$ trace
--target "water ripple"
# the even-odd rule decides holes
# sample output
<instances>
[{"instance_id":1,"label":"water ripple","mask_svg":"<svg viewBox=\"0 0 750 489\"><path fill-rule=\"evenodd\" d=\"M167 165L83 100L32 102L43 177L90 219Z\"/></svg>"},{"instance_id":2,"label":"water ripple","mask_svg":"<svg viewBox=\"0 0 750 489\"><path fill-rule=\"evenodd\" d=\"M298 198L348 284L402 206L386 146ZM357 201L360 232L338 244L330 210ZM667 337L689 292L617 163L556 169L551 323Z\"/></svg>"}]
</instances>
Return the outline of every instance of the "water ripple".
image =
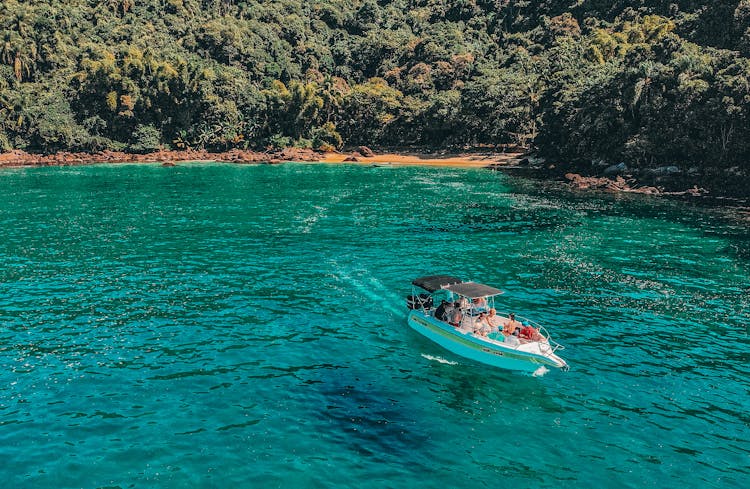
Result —
<instances>
[{"instance_id":1,"label":"water ripple","mask_svg":"<svg viewBox=\"0 0 750 489\"><path fill-rule=\"evenodd\" d=\"M26 169L2 173L0 259L0 435L1 475L13 487L237 486L328 487L333 486L388 487L504 485L508 487L565 486L639 487L643 485L740 488L747 479L750 324L750 235L744 219L726 209L641 196L588 196L480 170L389 168L387 172L349 165L193 166L124 165L112 167ZM404 298L414 276L446 272L503 287L502 308L541 321L563 345L572 370L535 377L486 368L446 352L405 326Z\"/></svg>"}]
</instances>

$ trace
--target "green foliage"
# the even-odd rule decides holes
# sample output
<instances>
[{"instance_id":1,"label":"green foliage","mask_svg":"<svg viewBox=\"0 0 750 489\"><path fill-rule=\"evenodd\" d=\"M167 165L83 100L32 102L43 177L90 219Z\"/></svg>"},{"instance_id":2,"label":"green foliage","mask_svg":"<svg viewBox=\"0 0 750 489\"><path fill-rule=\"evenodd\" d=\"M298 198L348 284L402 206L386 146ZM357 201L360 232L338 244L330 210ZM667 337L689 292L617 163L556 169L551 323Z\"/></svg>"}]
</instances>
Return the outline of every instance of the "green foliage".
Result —
<instances>
[{"instance_id":1,"label":"green foliage","mask_svg":"<svg viewBox=\"0 0 750 489\"><path fill-rule=\"evenodd\" d=\"M730 114L743 112L750 98L728 96L729 85L746 86L747 72L737 67L729 69L737 57L731 53L703 47L685 40L674 34L674 23L662 17L646 16L641 19L637 17L626 21L618 20L610 26L592 31L586 53L597 69L579 75L580 82L562 84L549 91L544 104L553 109L545 111L540 133L535 142L545 154L561 159L585 161L600 159L612 162L622 161L635 168L676 165L686 168L705 169L710 166L735 166L747 168L747 118L741 123Z\"/></svg>"},{"instance_id":2,"label":"green foliage","mask_svg":"<svg viewBox=\"0 0 750 489\"><path fill-rule=\"evenodd\" d=\"M273 149L281 149L292 146L292 137L285 136L278 134L274 134L268 138L268 146Z\"/></svg>"},{"instance_id":3,"label":"green foliage","mask_svg":"<svg viewBox=\"0 0 750 489\"><path fill-rule=\"evenodd\" d=\"M325 150L340 149L343 143L343 140L341 136L336 130L335 125L331 122L326 122L321 126L313 128L311 132L312 147L315 149L321 149Z\"/></svg>"},{"instance_id":4,"label":"green foliage","mask_svg":"<svg viewBox=\"0 0 750 489\"><path fill-rule=\"evenodd\" d=\"M282 0L272 1L177 0L33 1L9 0L0 4L0 148L36 151L121 149L151 151L168 144L178 148L228 149L297 146L333 149L346 145L439 146L518 144L562 160L586 162L597 158L641 167L668 164L747 167L750 160L750 0L699 3L691 0L576 1L530 0Z\"/></svg>"},{"instance_id":5,"label":"green foliage","mask_svg":"<svg viewBox=\"0 0 750 489\"><path fill-rule=\"evenodd\" d=\"M161 146L161 131L152 125L137 125L132 135L130 149L132 152L149 152L158 150Z\"/></svg>"},{"instance_id":6,"label":"green foliage","mask_svg":"<svg viewBox=\"0 0 750 489\"><path fill-rule=\"evenodd\" d=\"M11 143L8 137L4 132L0 132L0 151L5 152L11 151L13 148Z\"/></svg>"},{"instance_id":7,"label":"green foliage","mask_svg":"<svg viewBox=\"0 0 750 489\"><path fill-rule=\"evenodd\" d=\"M392 132L391 128L396 125L401 114L404 98L400 91L389 86L383 78L372 78L364 83L355 85L349 93L343 98L340 120L342 135L346 140L356 144L371 141L381 143L387 142L385 137Z\"/></svg>"}]
</instances>

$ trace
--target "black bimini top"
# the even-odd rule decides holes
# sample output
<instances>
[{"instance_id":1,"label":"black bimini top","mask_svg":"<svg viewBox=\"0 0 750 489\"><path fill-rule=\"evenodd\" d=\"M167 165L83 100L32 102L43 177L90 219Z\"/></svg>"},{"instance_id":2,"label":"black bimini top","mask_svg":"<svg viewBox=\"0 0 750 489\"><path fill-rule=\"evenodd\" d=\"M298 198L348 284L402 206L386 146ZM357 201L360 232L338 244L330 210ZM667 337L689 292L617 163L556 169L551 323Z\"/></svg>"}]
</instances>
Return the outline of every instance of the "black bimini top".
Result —
<instances>
[{"instance_id":1,"label":"black bimini top","mask_svg":"<svg viewBox=\"0 0 750 489\"><path fill-rule=\"evenodd\" d=\"M447 288L449 286L462 283L462 279L456 277L445 275L435 275L418 278L413 280L412 284L430 292L434 292L438 290Z\"/></svg>"},{"instance_id":2,"label":"black bimini top","mask_svg":"<svg viewBox=\"0 0 750 489\"><path fill-rule=\"evenodd\" d=\"M474 282L461 282L445 287L445 289L467 298L472 299L493 296L503 294L502 290L492 287Z\"/></svg>"}]
</instances>

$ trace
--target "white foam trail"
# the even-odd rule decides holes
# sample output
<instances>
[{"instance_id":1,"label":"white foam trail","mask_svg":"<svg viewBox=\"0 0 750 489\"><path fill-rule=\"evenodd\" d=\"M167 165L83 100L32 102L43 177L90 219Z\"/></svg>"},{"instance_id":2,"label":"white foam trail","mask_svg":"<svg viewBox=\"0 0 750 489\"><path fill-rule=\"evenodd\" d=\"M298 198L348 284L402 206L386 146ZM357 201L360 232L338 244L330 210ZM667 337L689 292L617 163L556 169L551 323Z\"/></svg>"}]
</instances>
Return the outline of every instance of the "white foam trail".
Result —
<instances>
[{"instance_id":1,"label":"white foam trail","mask_svg":"<svg viewBox=\"0 0 750 489\"><path fill-rule=\"evenodd\" d=\"M369 280L370 284L372 284L373 288L378 288L378 289L387 291L390 289L388 289L383 285L381 281L380 281L374 277L370 277Z\"/></svg>"},{"instance_id":2,"label":"white foam trail","mask_svg":"<svg viewBox=\"0 0 750 489\"><path fill-rule=\"evenodd\" d=\"M540 377L544 375L548 372L549 372L549 369L542 365L532 374L535 377Z\"/></svg>"},{"instance_id":3,"label":"white foam trail","mask_svg":"<svg viewBox=\"0 0 750 489\"><path fill-rule=\"evenodd\" d=\"M458 363L456 362L447 360L441 357L437 357L423 353L421 356L426 359L433 361L435 361L439 363L451 365L457 365Z\"/></svg>"},{"instance_id":4,"label":"white foam trail","mask_svg":"<svg viewBox=\"0 0 750 489\"><path fill-rule=\"evenodd\" d=\"M313 227L319 220L327 217L329 208L317 205L312 207L315 209L315 213L307 217L298 216L298 220L300 220L301 224L298 228L299 232L306 234L310 233Z\"/></svg>"},{"instance_id":5,"label":"white foam trail","mask_svg":"<svg viewBox=\"0 0 750 489\"><path fill-rule=\"evenodd\" d=\"M383 309L387 310L392 313L397 315L405 312L394 305L394 301L400 300L396 293L388 293L389 297L385 297L388 290L380 282L373 278L368 280L371 285L369 285L341 270L336 272L341 281L345 282L350 285L352 289L373 302ZM382 293L378 293L373 290L375 288L381 289Z\"/></svg>"},{"instance_id":6,"label":"white foam trail","mask_svg":"<svg viewBox=\"0 0 750 489\"><path fill-rule=\"evenodd\" d=\"M328 217L328 211L336 205L340 201L351 196L352 192L343 192L333 196L329 201L327 206L313 205L314 212L312 214L306 217L302 216L296 216L297 220L302 222L297 227L298 232L305 234L310 233L312 229L319 221Z\"/></svg>"}]
</instances>

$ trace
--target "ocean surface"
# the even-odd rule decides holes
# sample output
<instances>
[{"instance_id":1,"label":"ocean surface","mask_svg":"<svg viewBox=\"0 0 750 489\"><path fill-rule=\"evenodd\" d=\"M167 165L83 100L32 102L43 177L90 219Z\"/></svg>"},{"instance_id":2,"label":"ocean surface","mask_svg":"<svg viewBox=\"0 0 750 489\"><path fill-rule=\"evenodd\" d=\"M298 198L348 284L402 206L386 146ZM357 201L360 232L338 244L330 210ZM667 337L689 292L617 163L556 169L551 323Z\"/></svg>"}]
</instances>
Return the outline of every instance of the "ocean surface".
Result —
<instances>
[{"instance_id":1,"label":"ocean surface","mask_svg":"<svg viewBox=\"0 0 750 489\"><path fill-rule=\"evenodd\" d=\"M260 166L181 164L175 167L124 165L59 168L3 169L0 175L0 479L7 488L433 487L747 488L750 481L750 215L700 200L572 192L555 183L536 182L485 170L349 165L295 164ZM407 328L405 300L414 277L437 273L453 274L503 288L506 308L546 324L572 368L567 372L553 370L540 377L494 369L458 358Z\"/></svg>"}]
</instances>

